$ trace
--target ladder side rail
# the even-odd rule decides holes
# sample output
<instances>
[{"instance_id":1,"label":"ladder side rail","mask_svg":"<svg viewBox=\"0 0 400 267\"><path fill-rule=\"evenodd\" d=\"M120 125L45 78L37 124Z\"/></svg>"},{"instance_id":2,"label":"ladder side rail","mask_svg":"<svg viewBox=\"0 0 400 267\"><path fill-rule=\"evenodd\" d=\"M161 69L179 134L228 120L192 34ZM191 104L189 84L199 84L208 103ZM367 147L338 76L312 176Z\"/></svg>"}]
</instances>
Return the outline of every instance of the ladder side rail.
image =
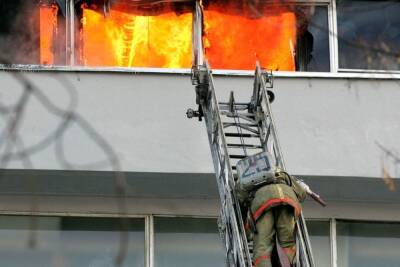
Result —
<instances>
[{"instance_id":1,"label":"ladder side rail","mask_svg":"<svg viewBox=\"0 0 400 267\"><path fill-rule=\"evenodd\" d=\"M297 252L299 257L298 258L297 266L301 267L306 266L310 266L310 263L309 258L307 254L306 246L302 233L302 229L299 224L300 224L299 219L297 219L296 222L296 227L297 233L296 238L298 242L297 244L296 251Z\"/></svg>"},{"instance_id":2,"label":"ladder side rail","mask_svg":"<svg viewBox=\"0 0 400 267\"><path fill-rule=\"evenodd\" d=\"M275 126L273 118L272 113L266 92L266 87L264 83L263 77L259 77L261 78L262 90L260 94L261 98L261 105L263 106L263 110L267 115L267 123L271 129L271 137L269 141L272 143L273 153L277 164L280 168L285 169L285 166L278 140ZM299 241L299 246L301 261L306 267L313 267L314 264L311 247L306 227L305 226L303 214L301 213L298 219L296 224L298 229L297 233Z\"/></svg>"},{"instance_id":3,"label":"ladder side rail","mask_svg":"<svg viewBox=\"0 0 400 267\"><path fill-rule=\"evenodd\" d=\"M233 178L232 169L230 165L228 152L227 151L227 145L225 139L224 130L220 116L219 117L220 112L219 107L215 93L215 89L212 74L208 70L209 80L211 88L210 92L212 95L213 102L217 116L215 118L214 122L218 122L216 126L219 127L220 137L221 142L225 157L225 165L228 171L225 176L226 180L225 189L227 189L227 200L226 202L227 210L230 210L231 226L235 236L237 241L232 243L237 245L238 247L235 252L237 256L241 257L241 262L245 263L247 258L247 267L249 263L251 267L251 260L248 252L247 243L246 237L243 224L241 218L241 214L240 210L239 203L234 192L234 185L235 183ZM245 254L243 258L243 252Z\"/></svg>"},{"instance_id":4,"label":"ladder side rail","mask_svg":"<svg viewBox=\"0 0 400 267\"><path fill-rule=\"evenodd\" d=\"M196 101L199 105L200 116L204 116L207 132L214 167L218 188L219 196L220 194L221 205L223 208L225 201L225 197L224 183L222 183L225 179L221 179L221 175L223 178L226 171L222 171L225 167L224 162L224 158L221 154L218 148L220 146L218 137L219 133L218 131L219 129L216 123L214 123L218 114L216 114L215 108L212 106L214 101L209 101L209 82L208 71L205 65L194 65L192 68L192 81L193 85L196 85ZM221 220L220 225L224 224L226 220L225 220L224 216L219 217ZM221 214L223 215L223 209L221 209Z\"/></svg>"},{"instance_id":5,"label":"ladder side rail","mask_svg":"<svg viewBox=\"0 0 400 267\"><path fill-rule=\"evenodd\" d=\"M203 11L201 6L200 1L197 0L195 4L194 13L192 19L192 29L193 35L192 35L193 57L193 66L200 66L204 64L204 58L203 37Z\"/></svg>"},{"instance_id":6,"label":"ladder side rail","mask_svg":"<svg viewBox=\"0 0 400 267\"><path fill-rule=\"evenodd\" d=\"M226 157L221 151L219 139L220 134L219 129L214 122L215 112L212 106L212 102L210 103L206 103L202 103L205 121L207 129L211 151L216 177L217 184L221 202L220 223L219 225L220 229L221 236L225 244L227 260L232 261L233 260L231 255L233 251L234 246L231 239L231 231L230 226L231 222L229 214L231 213L227 204L227 193L225 189L226 183L226 174L228 173L226 163L225 165Z\"/></svg>"},{"instance_id":7,"label":"ladder side rail","mask_svg":"<svg viewBox=\"0 0 400 267\"><path fill-rule=\"evenodd\" d=\"M268 133L267 140L261 140L267 144L269 140L272 144L271 148L275 151L270 151L276 158L276 163L279 168L285 169L285 164L282 155L281 149L278 141L276 129L267 93L267 86L261 72L259 65L257 65L256 79L259 80L260 85L260 89L259 96L260 96L259 105L261 109L260 112L267 115L262 116L264 125L268 128Z\"/></svg>"},{"instance_id":8,"label":"ladder side rail","mask_svg":"<svg viewBox=\"0 0 400 267\"><path fill-rule=\"evenodd\" d=\"M270 136L264 136L268 139L264 140L265 146L275 158L276 166L280 167L280 168L284 169L284 162L282 157L280 151L276 138L276 134L275 129L273 123L271 119L271 111L268 107L269 101L267 101L267 97L263 91L259 94L263 99L261 100L262 110L268 114L267 116L264 116L264 125L267 125L268 129L270 129ZM296 224L297 230L298 228L297 235L299 252L300 266L311 267L312 265L310 263L312 259L310 260L307 247L308 247L303 234L306 230L301 222L300 222L303 216L302 213Z\"/></svg>"},{"instance_id":9,"label":"ladder side rail","mask_svg":"<svg viewBox=\"0 0 400 267\"><path fill-rule=\"evenodd\" d=\"M272 114L271 109L268 110L269 104L269 100L267 103L267 97L264 90L259 94L263 99L260 104L266 103L262 109L267 111L268 116L264 116L264 124L270 132L272 134L264 136L267 139L262 141L265 142L265 147L275 158L276 165L283 169L285 169L282 155L276 139L277 134L276 134L271 114ZM311 247L309 240L308 234L307 230L305 226L303 214L301 213L296 224L297 229L298 229L297 233L299 242L298 241L299 254L301 257L301 266L314 266Z\"/></svg>"},{"instance_id":10,"label":"ladder side rail","mask_svg":"<svg viewBox=\"0 0 400 267\"><path fill-rule=\"evenodd\" d=\"M228 160L228 155L225 150L223 145L224 141L223 136L223 132L221 135L221 128L219 123L216 123L215 126L218 130L216 131L217 135L213 137L214 143L213 148L214 154L218 156L220 174L218 175L218 179L220 184L219 186L222 191L220 196L222 200L222 216L226 218L224 218L226 230L228 237L232 236L232 242L227 243L226 245L227 250L232 252L233 256L233 260L236 262L244 262L243 256L239 251L243 251L241 243L240 233L237 228L237 222L235 214L236 214L233 204L232 197L229 188L230 181L229 178L229 174L230 166ZM219 118L214 114L218 114L218 110L214 109L213 113L216 118L210 121L214 122L218 122ZM218 107L215 104L214 102L214 107ZM244 266L241 263L240 266Z\"/></svg>"},{"instance_id":11,"label":"ladder side rail","mask_svg":"<svg viewBox=\"0 0 400 267\"><path fill-rule=\"evenodd\" d=\"M309 264L309 266L313 267L315 266L315 262L313 257L313 253L311 243L306 225L305 219L303 215L303 213L301 213L300 216L297 221L297 225L300 229L301 228L298 232L299 234L300 232L305 243L304 249L306 250L306 253Z\"/></svg>"},{"instance_id":12,"label":"ladder side rail","mask_svg":"<svg viewBox=\"0 0 400 267\"><path fill-rule=\"evenodd\" d=\"M208 132L211 150L213 155L214 169L215 167L222 205L221 209L223 216L222 220L225 220L226 227L229 227L232 232L233 241L226 245L228 250L231 249L236 250L234 253L234 259L236 266L251 267L251 257L247 246L247 242L238 201L234 192L234 183L232 169L229 162L229 156L224 136L224 132L221 119L220 120L218 103L216 98L212 76L207 65L206 64L209 86L208 92L206 98L201 99L201 103L203 110ZM227 229L225 229L225 236L227 233Z\"/></svg>"},{"instance_id":13,"label":"ladder side rail","mask_svg":"<svg viewBox=\"0 0 400 267\"><path fill-rule=\"evenodd\" d=\"M277 166L285 170L285 165L280 146L278 140L277 133L268 97L267 90L268 87L266 83L265 79L262 74L261 69L257 62L256 75L255 79L259 81L260 87L260 92L258 92L260 99L255 99L256 104L258 100L263 113L267 116L262 116L264 121L264 125L270 128L270 136L267 136L269 140L261 140L267 144L270 140L273 144L272 147L273 147L275 158ZM305 221L302 212L296 223L298 229L297 233L299 241L299 247L301 252L299 256L301 256L304 252L305 267L315 267L314 263L311 246L307 229L305 225ZM302 262L302 259L299 260Z\"/></svg>"}]
</instances>

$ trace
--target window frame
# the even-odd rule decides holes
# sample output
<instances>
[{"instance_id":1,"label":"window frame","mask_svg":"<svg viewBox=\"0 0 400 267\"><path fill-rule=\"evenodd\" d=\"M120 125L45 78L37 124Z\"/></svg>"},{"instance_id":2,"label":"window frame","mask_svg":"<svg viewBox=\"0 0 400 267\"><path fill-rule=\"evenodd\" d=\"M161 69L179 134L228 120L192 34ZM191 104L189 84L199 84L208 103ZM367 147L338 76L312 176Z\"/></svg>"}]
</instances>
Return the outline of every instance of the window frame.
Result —
<instances>
[{"instance_id":1,"label":"window frame","mask_svg":"<svg viewBox=\"0 0 400 267\"><path fill-rule=\"evenodd\" d=\"M30 217L42 217L65 218L90 218L94 220L98 218L115 219L122 219L120 218L129 219L143 219L144 233L144 267L152 267L151 255L149 252L153 249L149 246L152 244L151 239L153 238L151 230L154 229L152 225L152 215L144 215L128 214L122 215L115 213L116 214L104 213L93 213L67 212L20 212L16 211L14 212L8 211L6 212L0 212L0 216L16 216L29 218ZM35 228L32 229L35 230Z\"/></svg>"},{"instance_id":2,"label":"window frame","mask_svg":"<svg viewBox=\"0 0 400 267\"><path fill-rule=\"evenodd\" d=\"M75 22L77 19L73 11L75 7L74 0L66 0L65 4L66 14L66 66L60 66L33 65L17 64L13 64L10 66L4 64L0 64L0 70L19 70L42 71L59 71L66 72L70 71L75 72L112 72L135 73L152 73L183 74L190 74L192 70L188 68L176 69L169 68L137 67L103 67L81 66L75 65L75 41ZM202 44L198 41L202 38L197 35L202 34L201 23L200 24L202 14L198 9L199 5L196 3L196 7L193 11L193 22L192 26L193 30L194 42L193 47L196 45L197 51L203 51ZM328 17L328 31L331 26L331 0L315 0L311 3L306 0L289 0L288 3L293 3L307 6L312 5L324 6L327 7ZM216 74L239 76L253 76L253 71L220 69L215 69ZM194 47L193 49L192 63L193 62L203 63L203 57L202 53L196 55ZM332 48L331 41L332 35L330 35L328 44L329 48L329 52L330 62L333 62L332 55ZM306 73L315 73L313 72L293 71L295 77L302 77ZM316 74L327 73L331 73L334 68L330 65L331 72L316 72ZM278 77L280 73L285 73L285 71L277 71L276 73Z\"/></svg>"},{"instance_id":3,"label":"window frame","mask_svg":"<svg viewBox=\"0 0 400 267\"><path fill-rule=\"evenodd\" d=\"M315 0L311 3L306 0L289 0L288 3L294 3L304 5L311 5L326 6L328 14L328 25L329 37L328 41L330 65L330 72L312 72L296 71L292 72L286 71L275 71L274 74L277 77L336 78L355 78L378 79L400 79L400 71L388 70L372 70L339 68L338 30L337 17L337 9L336 0ZM24 65L26 64L0 64L0 71L18 70L27 71L86 72L106 72L129 73L180 74L190 74L192 70L187 68L177 69L168 68L120 67L96 67L76 66L74 61L75 53L75 46L73 45L75 41L75 22L76 20L75 13L71 11L74 9L74 0L66 0L66 59L66 66ZM217 75L232 76L253 76L253 71L237 70L223 70L217 69L212 72ZM195 18L193 21L193 34L196 38L200 30L195 27L199 27L199 23L195 23ZM193 10L193 18L198 14L197 10ZM197 60L193 51L193 60ZM202 56L200 56L200 63L202 60Z\"/></svg>"},{"instance_id":4,"label":"window frame","mask_svg":"<svg viewBox=\"0 0 400 267\"><path fill-rule=\"evenodd\" d=\"M384 75L381 77L389 76L393 77L395 79L399 79L400 70L384 70L362 69L356 69L340 68L339 65L339 40L338 36L337 7L336 0L331 0L332 2L331 7L332 5L332 34L331 34L334 40L332 44L334 48L333 52L334 54L334 65L335 73L357 73L364 74L379 75L377 76Z\"/></svg>"},{"instance_id":5,"label":"window frame","mask_svg":"<svg viewBox=\"0 0 400 267\"><path fill-rule=\"evenodd\" d=\"M97 218L112 218L116 219L120 218L135 219L144 219L144 267L154 267L155 257L154 251L155 245L155 218L183 218L206 219L218 219L214 216L204 216L182 215L147 215L129 214L121 215L117 213L109 214L111 213L93 213L67 212L30 212L9 211L5 212L0 212L0 216L16 216L27 217L27 218L32 216L37 217L56 217L91 218L95 220Z\"/></svg>"},{"instance_id":6,"label":"window frame","mask_svg":"<svg viewBox=\"0 0 400 267\"><path fill-rule=\"evenodd\" d=\"M124 218L133 219L137 218L144 219L144 246L145 252L144 250L145 267L154 267L154 244L155 230L154 226L155 218L184 218L207 219L216 219L219 217L213 216L197 216L180 214L178 215L157 215L155 214L145 215L127 214L122 216ZM337 263L337 221L346 222L354 222L377 223L395 223L400 224L400 221L384 220L349 219L332 217L324 218L313 217L306 219L306 222L312 221L325 222L329 222L330 258L331 256L330 267L338 267ZM7 211L9 212L0 212L0 216L23 216L27 217L31 216L44 217L81 217L97 219L98 218L121 218L121 215L116 213L114 214L92 213L94 214L82 213L58 212L13 212Z\"/></svg>"},{"instance_id":7,"label":"window frame","mask_svg":"<svg viewBox=\"0 0 400 267\"><path fill-rule=\"evenodd\" d=\"M400 221L386 220L382 220L378 219L374 220L360 219L355 219L337 218L332 218L332 228L334 231L334 235L332 235L332 239L334 239L334 247L331 248L336 250L334 251L335 257L335 262L332 263L331 267L338 267L337 262L337 252L338 254L337 245L337 222L352 223L366 223L371 224L378 223L398 224L400 227Z\"/></svg>"},{"instance_id":8,"label":"window frame","mask_svg":"<svg viewBox=\"0 0 400 267\"><path fill-rule=\"evenodd\" d=\"M145 266L148 267L155 267L155 233L155 218L183 218L204 219L214 219L218 220L218 217L212 216L203 216L183 215L149 215L149 224L150 222L149 229L149 234L151 235L149 239L149 264ZM222 241L223 243L222 238L221 241L222 246Z\"/></svg>"}]
</instances>

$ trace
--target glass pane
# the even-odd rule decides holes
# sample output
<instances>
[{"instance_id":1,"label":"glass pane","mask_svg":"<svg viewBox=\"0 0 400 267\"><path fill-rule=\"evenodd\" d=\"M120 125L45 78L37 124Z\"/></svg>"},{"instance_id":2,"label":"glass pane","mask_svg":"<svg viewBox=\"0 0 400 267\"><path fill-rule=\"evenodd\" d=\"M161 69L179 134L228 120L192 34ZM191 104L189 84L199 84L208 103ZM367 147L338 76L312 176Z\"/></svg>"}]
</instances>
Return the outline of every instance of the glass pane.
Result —
<instances>
[{"instance_id":1,"label":"glass pane","mask_svg":"<svg viewBox=\"0 0 400 267\"><path fill-rule=\"evenodd\" d=\"M16 216L0 216L0 266L15 267L49 267L58 266L81 267L108 267L114 266L114 261L118 252L120 240L119 223L119 219L85 218L72 218L38 217L35 221L28 217ZM129 247L123 266L144 266L144 219L129 219ZM28 246L30 239L33 236L36 241L36 245L32 248ZM37 231L32 232L30 227L34 227Z\"/></svg>"},{"instance_id":2,"label":"glass pane","mask_svg":"<svg viewBox=\"0 0 400 267\"><path fill-rule=\"evenodd\" d=\"M317 267L331 267L331 260L330 237L330 222L312 221L307 221L307 226L310 238L315 262Z\"/></svg>"},{"instance_id":3,"label":"glass pane","mask_svg":"<svg viewBox=\"0 0 400 267\"><path fill-rule=\"evenodd\" d=\"M338 259L338 267L393 267L400 266L400 256L399 252L400 244L400 224L390 223L356 222L337 222L337 237Z\"/></svg>"},{"instance_id":4,"label":"glass pane","mask_svg":"<svg viewBox=\"0 0 400 267\"><path fill-rule=\"evenodd\" d=\"M45 1L35 0L10 0L6 1L0 1L0 63L5 64L30 64L53 65L65 65L65 5L61 6L55 1L49 0Z\"/></svg>"},{"instance_id":5,"label":"glass pane","mask_svg":"<svg viewBox=\"0 0 400 267\"><path fill-rule=\"evenodd\" d=\"M192 18L193 4L189 2L176 3L176 1L154 1L150 4L143 0L138 3L131 3L127 1L111 1L110 6L106 5L104 1L87 1L81 1L77 13L79 20L79 41L76 61L81 65L87 66L152 67L175 68L190 68L192 59Z\"/></svg>"},{"instance_id":6,"label":"glass pane","mask_svg":"<svg viewBox=\"0 0 400 267\"><path fill-rule=\"evenodd\" d=\"M217 219L180 218L155 218L155 267L207 267L211 266L216 267L225 267L225 250L217 228Z\"/></svg>"},{"instance_id":7,"label":"glass pane","mask_svg":"<svg viewBox=\"0 0 400 267\"><path fill-rule=\"evenodd\" d=\"M221 1L205 1L204 6L204 44L206 56L212 68L219 69L229 69L250 70L254 69L256 59L260 61L262 66L268 69L286 71L329 71L329 52L327 6L320 6L293 4L286 4L281 1Z\"/></svg>"},{"instance_id":8,"label":"glass pane","mask_svg":"<svg viewBox=\"0 0 400 267\"><path fill-rule=\"evenodd\" d=\"M337 0L339 56L339 68L356 69L385 70L399 70L400 56L400 1L380 1L366 0L362 1L356 0Z\"/></svg>"},{"instance_id":9,"label":"glass pane","mask_svg":"<svg viewBox=\"0 0 400 267\"><path fill-rule=\"evenodd\" d=\"M296 58L296 71L330 72L329 36L328 19L328 11L326 6L316 6L311 8L307 7L304 15L299 15L305 12L300 12L302 7L298 7L298 21L300 17L306 18L306 19L302 27L298 30L297 35Z\"/></svg>"}]
</instances>

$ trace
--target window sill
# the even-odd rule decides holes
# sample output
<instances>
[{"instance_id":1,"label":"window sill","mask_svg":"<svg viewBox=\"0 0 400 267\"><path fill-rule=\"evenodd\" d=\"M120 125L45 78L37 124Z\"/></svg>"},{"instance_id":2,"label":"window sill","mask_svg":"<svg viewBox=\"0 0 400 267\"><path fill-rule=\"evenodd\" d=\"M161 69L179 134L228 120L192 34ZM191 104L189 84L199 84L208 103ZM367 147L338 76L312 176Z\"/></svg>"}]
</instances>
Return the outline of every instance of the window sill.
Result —
<instances>
[{"instance_id":1,"label":"window sill","mask_svg":"<svg viewBox=\"0 0 400 267\"><path fill-rule=\"evenodd\" d=\"M30 65L15 64L13 65L0 65L0 71L12 71L16 70L26 72L43 72L47 71L62 72L95 72L118 73L141 74L178 74L187 75L191 73L191 69L156 68L152 68L136 67L132 68L122 67L104 67L64 66L52 66ZM332 79L336 78L339 79L380 79L387 80L400 79L400 72L355 70L350 70L346 69L336 73L332 72L302 72L280 71L274 71L273 73L276 78L322 78ZM213 74L217 76L225 76L250 77L254 75L254 71L240 70L222 70L219 69L213 70Z\"/></svg>"}]
</instances>

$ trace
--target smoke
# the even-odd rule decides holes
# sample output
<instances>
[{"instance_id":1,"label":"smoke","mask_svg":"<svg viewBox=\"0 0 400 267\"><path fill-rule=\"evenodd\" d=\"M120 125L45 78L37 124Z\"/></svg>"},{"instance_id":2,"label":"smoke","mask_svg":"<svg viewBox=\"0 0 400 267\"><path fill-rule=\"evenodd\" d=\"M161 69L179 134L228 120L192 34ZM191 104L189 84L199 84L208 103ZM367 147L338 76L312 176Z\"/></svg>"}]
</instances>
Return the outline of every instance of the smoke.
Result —
<instances>
[{"instance_id":1,"label":"smoke","mask_svg":"<svg viewBox=\"0 0 400 267\"><path fill-rule=\"evenodd\" d=\"M12 1L2 1L0 8L0 56L7 61L17 64L39 64L39 33L38 29L39 21L39 14L36 6L38 1L32 1L14 0ZM1 63L5 63L3 60Z\"/></svg>"},{"instance_id":2,"label":"smoke","mask_svg":"<svg viewBox=\"0 0 400 267\"><path fill-rule=\"evenodd\" d=\"M31 1L17 0L2 0L0 4L0 63L7 65L7 61L13 64L34 65L40 65L40 0ZM53 39L52 45L51 49L55 59L53 64L60 65L65 65L65 20L61 11L58 13L59 21L57 29L54 29L57 34Z\"/></svg>"},{"instance_id":3,"label":"smoke","mask_svg":"<svg viewBox=\"0 0 400 267\"><path fill-rule=\"evenodd\" d=\"M105 1L92 1L92 3L89 7L94 10L106 13L111 9L122 12L126 12L132 15L147 16L157 16L169 12L174 12L178 15L189 12L192 12L194 7L195 1L189 0L113 0Z\"/></svg>"}]
</instances>

